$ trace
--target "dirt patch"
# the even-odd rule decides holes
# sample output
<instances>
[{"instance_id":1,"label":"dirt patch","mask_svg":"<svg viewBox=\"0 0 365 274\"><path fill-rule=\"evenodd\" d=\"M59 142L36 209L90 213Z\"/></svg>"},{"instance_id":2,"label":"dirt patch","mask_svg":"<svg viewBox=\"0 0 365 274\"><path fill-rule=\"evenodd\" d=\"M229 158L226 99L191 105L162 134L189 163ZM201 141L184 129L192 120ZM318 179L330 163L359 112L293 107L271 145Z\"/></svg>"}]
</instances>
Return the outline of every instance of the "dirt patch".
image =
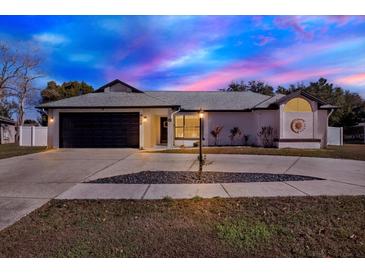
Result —
<instances>
[{"instance_id":1,"label":"dirt patch","mask_svg":"<svg viewBox=\"0 0 365 274\"><path fill-rule=\"evenodd\" d=\"M117 184L204 184L215 183L220 184L220 183L265 182L288 181L322 180L319 178L307 176L284 174L254 173L221 172L206 172L178 171L144 171L136 173L128 174L98 179L86 183L95 183L106 184L110 183Z\"/></svg>"},{"instance_id":2,"label":"dirt patch","mask_svg":"<svg viewBox=\"0 0 365 274\"><path fill-rule=\"evenodd\" d=\"M0 257L7 257L365 257L365 196L359 197L314 197L268 198L212 199L141 201L121 200L105 200L101 201L81 200L66 201L54 200L29 215L10 227L0 232Z\"/></svg>"}]
</instances>

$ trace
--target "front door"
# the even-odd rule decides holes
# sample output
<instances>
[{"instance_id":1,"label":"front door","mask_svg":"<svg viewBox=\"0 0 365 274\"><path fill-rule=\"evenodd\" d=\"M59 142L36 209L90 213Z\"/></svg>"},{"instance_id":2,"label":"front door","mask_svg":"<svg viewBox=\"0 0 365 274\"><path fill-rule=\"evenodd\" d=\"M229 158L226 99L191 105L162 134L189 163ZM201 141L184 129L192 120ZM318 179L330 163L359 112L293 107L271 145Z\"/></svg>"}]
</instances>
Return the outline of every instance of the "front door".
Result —
<instances>
[{"instance_id":1,"label":"front door","mask_svg":"<svg viewBox=\"0 0 365 274\"><path fill-rule=\"evenodd\" d=\"M166 144L167 142L167 132L168 124L167 117L160 117L160 143L162 144Z\"/></svg>"}]
</instances>

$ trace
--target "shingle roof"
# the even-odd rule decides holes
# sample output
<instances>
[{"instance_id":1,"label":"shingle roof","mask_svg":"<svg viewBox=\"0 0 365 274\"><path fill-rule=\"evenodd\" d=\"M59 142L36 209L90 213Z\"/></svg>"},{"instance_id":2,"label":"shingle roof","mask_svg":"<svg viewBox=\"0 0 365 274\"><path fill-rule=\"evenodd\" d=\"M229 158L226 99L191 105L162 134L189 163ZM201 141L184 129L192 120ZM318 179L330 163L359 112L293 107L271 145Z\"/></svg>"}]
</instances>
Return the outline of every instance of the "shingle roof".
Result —
<instances>
[{"instance_id":1,"label":"shingle roof","mask_svg":"<svg viewBox=\"0 0 365 274\"><path fill-rule=\"evenodd\" d=\"M108 92L92 93L48 103L44 104L38 107L45 108L49 108L100 107L148 107L179 106L184 110L197 110L202 109L207 110L247 110L272 97L252 92L197 92L171 91L148 91L150 92L138 93L114 92Z\"/></svg>"},{"instance_id":2,"label":"shingle roof","mask_svg":"<svg viewBox=\"0 0 365 274\"><path fill-rule=\"evenodd\" d=\"M171 103L176 105L180 105L182 110L197 110L201 109L206 110L247 110L252 108L259 103L270 98L270 96L260 94L251 92L224 92L220 91L210 92L194 92L174 91L156 92L152 91L146 93L158 98L165 100Z\"/></svg>"},{"instance_id":3,"label":"shingle roof","mask_svg":"<svg viewBox=\"0 0 365 274\"><path fill-rule=\"evenodd\" d=\"M210 92L162 91L148 91L146 92L103 92L91 93L84 95L69 98L40 105L39 108L121 108L144 107L181 107L182 110L191 110L193 111L202 109L206 111L241 111L253 109L264 109L280 104L286 100L299 94L293 94L287 95L277 94L273 96L269 96L251 92L224 92L220 91ZM323 104L324 102L306 93L299 93L302 95L307 96L316 101L320 104L321 108L337 108L334 106Z\"/></svg>"},{"instance_id":4,"label":"shingle roof","mask_svg":"<svg viewBox=\"0 0 365 274\"><path fill-rule=\"evenodd\" d=\"M286 96L282 94L277 94L273 96L268 98L267 100L261 102L257 105L254 107L257 109L262 109L267 108L274 104L277 104L280 99Z\"/></svg>"},{"instance_id":5,"label":"shingle roof","mask_svg":"<svg viewBox=\"0 0 365 274\"><path fill-rule=\"evenodd\" d=\"M99 93L91 93L79 96L73 97L68 98L56 101L43 104L38 107L41 108L94 108L101 107L99 108L122 107L165 107L174 106L170 103L155 97L149 95L145 93L138 93L116 92L101 92Z\"/></svg>"}]
</instances>

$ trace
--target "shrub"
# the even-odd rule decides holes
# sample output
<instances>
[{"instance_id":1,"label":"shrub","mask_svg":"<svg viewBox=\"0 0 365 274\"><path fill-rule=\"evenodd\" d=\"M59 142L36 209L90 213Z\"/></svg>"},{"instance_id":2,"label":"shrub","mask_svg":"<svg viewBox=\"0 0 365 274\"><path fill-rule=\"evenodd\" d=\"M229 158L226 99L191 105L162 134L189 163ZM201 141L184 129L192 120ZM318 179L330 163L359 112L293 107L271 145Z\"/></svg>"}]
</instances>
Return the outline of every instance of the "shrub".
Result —
<instances>
[{"instance_id":1,"label":"shrub","mask_svg":"<svg viewBox=\"0 0 365 274\"><path fill-rule=\"evenodd\" d=\"M237 127L235 127L230 130L231 135L230 133L229 137L231 141L231 145L233 145L235 137L238 136L240 136L242 134L241 130Z\"/></svg>"},{"instance_id":2,"label":"shrub","mask_svg":"<svg viewBox=\"0 0 365 274\"><path fill-rule=\"evenodd\" d=\"M209 133L214 137L215 141L214 145L216 146L218 144L218 140L219 134L220 134L222 129L223 129L223 126L218 126L216 127Z\"/></svg>"},{"instance_id":3,"label":"shrub","mask_svg":"<svg viewBox=\"0 0 365 274\"><path fill-rule=\"evenodd\" d=\"M273 147L274 145L274 131L272 127L270 126L265 126L261 128L261 129L258 133L258 135L261 139L262 143L264 147Z\"/></svg>"},{"instance_id":4,"label":"shrub","mask_svg":"<svg viewBox=\"0 0 365 274\"><path fill-rule=\"evenodd\" d=\"M243 135L244 145L248 145L249 135Z\"/></svg>"}]
</instances>

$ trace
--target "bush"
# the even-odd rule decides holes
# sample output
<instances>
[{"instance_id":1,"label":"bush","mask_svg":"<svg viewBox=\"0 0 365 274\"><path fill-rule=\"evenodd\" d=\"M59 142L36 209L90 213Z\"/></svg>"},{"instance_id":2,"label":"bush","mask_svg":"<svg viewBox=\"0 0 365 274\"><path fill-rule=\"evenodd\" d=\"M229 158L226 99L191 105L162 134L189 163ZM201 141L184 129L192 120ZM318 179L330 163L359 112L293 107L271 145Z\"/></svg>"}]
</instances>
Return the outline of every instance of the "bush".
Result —
<instances>
[{"instance_id":1,"label":"bush","mask_svg":"<svg viewBox=\"0 0 365 274\"><path fill-rule=\"evenodd\" d=\"M264 147L273 147L274 145L274 129L270 126L265 126L261 128L261 129L258 133L258 135L261 139L262 143Z\"/></svg>"}]
</instances>

